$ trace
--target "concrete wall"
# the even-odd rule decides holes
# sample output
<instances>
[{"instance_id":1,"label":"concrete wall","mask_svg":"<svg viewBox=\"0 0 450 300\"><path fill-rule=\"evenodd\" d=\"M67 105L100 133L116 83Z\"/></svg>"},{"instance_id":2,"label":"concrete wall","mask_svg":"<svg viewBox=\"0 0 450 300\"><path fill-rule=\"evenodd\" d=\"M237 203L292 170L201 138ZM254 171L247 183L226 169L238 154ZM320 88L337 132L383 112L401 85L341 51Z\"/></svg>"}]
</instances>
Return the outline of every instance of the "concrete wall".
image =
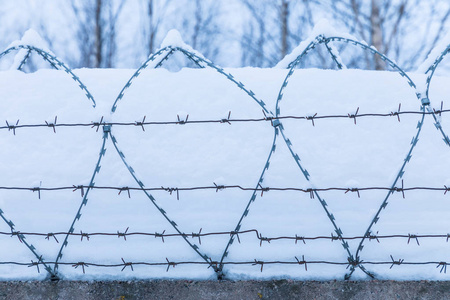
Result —
<instances>
[{"instance_id":1,"label":"concrete wall","mask_svg":"<svg viewBox=\"0 0 450 300\"><path fill-rule=\"evenodd\" d=\"M43 299L115 299L120 300L139 299L239 299L333 299L450 299L450 281L439 282L431 281L407 281L403 282L393 281L360 281L356 282L332 281L327 282L278 280L274 281L243 281L239 282L223 281L165 281L93 281L89 282L81 281L41 282L36 281L24 282L0 282L0 299L32 299L36 300Z\"/></svg>"}]
</instances>

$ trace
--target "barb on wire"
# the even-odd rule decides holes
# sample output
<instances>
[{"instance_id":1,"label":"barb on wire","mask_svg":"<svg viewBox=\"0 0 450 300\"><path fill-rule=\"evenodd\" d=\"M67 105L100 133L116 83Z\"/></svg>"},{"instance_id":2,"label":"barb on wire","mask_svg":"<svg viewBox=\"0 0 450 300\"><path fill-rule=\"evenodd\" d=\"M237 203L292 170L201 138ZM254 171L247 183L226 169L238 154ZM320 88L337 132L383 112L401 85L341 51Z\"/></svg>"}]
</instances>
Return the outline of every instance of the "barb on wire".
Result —
<instances>
[{"instance_id":1,"label":"barb on wire","mask_svg":"<svg viewBox=\"0 0 450 300\"><path fill-rule=\"evenodd\" d=\"M414 234L409 234L408 241L407 243L409 244L411 239L415 239L418 246L420 246L419 239L418 241L418 236Z\"/></svg>"},{"instance_id":2,"label":"barb on wire","mask_svg":"<svg viewBox=\"0 0 450 300\"><path fill-rule=\"evenodd\" d=\"M118 193L119 196L123 191L127 191L128 197L129 198L131 198L130 189L129 187L124 187L120 188L120 189Z\"/></svg>"},{"instance_id":3,"label":"barb on wire","mask_svg":"<svg viewBox=\"0 0 450 300\"><path fill-rule=\"evenodd\" d=\"M177 198L178 201L179 199L179 188L171 188L169 187L165 188L161 186L161 189L165 191L169 192L169 193L171 196L173 192L176 192Z\"/></svg>"},{"instance_id":4,"label":"barb on wire","mask_svg":"<svg viewBox=\"0 0 450 300\"><path fill-rule=\"evenodd\" d=\"M307 263L304 257L304 255L302 255L302 260L300 261L296 256L295 258L297 261L299 265L304 265L305 269L306 272L307 270Z\"/></svg>"},{"instance_id":5,"label":"barb on wire","mask_svg":"<svg viewBox=\"0 0 450 300\"><path fill-rule=\"evenodd\" d=\"M55 116L55 119L53 123L50 123L46 121L45 122L47 126L48 127L53 128L54 133L56 133L56 131L55 127L57 123L57 116Z\"/></svg>"},{"instance_id":6,"label":"barb on wire","mask_svg":"<svg viewBox=\"0 0 450 300\"><path fill-rule=\"evenodd\" d=\"M96 128L96 131L97 133L101 125L102 126L111 126L111 124L109 124L103 123L103 119L104 117L102 116L99 122L91 122L91 128ZM76 126L85 126L80 124L79 124ZM87 124L86 126L88 126Z\"/></svg>"},{"instance_id":7,"label":"barb on wire","mask_svg":"<svg viewBox=\"0 0 450 300\"><path fill-rule=\"evenodd\" d=\"M404 259L399 259L398 261L394 260L393 256L391 254L390 256L392 261L392 265L390 267L391 270L393 266L396 265L401 265L404 261Z\"/></svg>"},{"instance_id":8,"label":"barb on wire","mask_svg":"<svg viewBox=\"0 0 450 300\"><path fill-rule=\"evenodd\" d=\"M183 125L187 123L188 122L189 114L187 114L185 119L180 119L180 117L177 113L177 117L178 121L177 124Z\"/></svg>"},{"instance_id":9,"label":"barb on wire","mask_svg":"<svg viewBox=\"0 0 450 300\"><path fill-rule=\"evenodd\" d=\"M316 113L312 116L307 116L306 118L307 120L311 120L312 121L312 125L315 126L314 119L317 115L319 113Z\"/></svg>"},{"instance_id":10,"label":"barb on wire","mask_svg":"<svg viewBox=\"0 0 450 300\"><path fill-rule=\"evenodd\" d=\"M16 131L15 131L19 123L19 121L18 119L15 125L10 125L6 119L6 123L8 130L8 131L12 130L14 135L16 135Z\"/></svg>"},{"instance_id":11,"label":"barb on wire","mask_svg":"<svg viewBox=\"0 0 450 300\"><path fill-rule=\"evenodd\" d=\"M166 272L168 272L171 265L173 268L176 268L174 267L178 264L174 262L170 262L166 256L167 266Z\"/></svg>"},{"instance_id":12,"label":"barb on wire","mask_svg":"<svg viewBox=\"0 0 450 300\"><path fill-rule=\"evenodd\" d=\"M83 238L86 238L88 242L90 238L90 235L87 233L83 233L80 229L80 233L81 239L79 240L83 241Z\"/></svg>"},{"instance_id":13,"label":"barb on wire","mask_svg":"<svg viewBox=\"0 0 450 300\"><path fill-rule=\"evenodd\" d=\"M444 272L446 274L447 267L448 263L444 262L440 262L436 268L440 268L438 267L442 268L440 269L440 273Z\"/></svg>"},{"instance_id":14,"label":"barb on wire","mask_svg":"<svg viewBox=\"0 0 450 300\"><path fill-rule=\"evenodd\" d=\"M221 123L229 123L227 124L231 125L230 119L231 115L231 111L229 111L227 118L221 120Z\"/></svg>"},{"instance_id":15,"label":"barb on wire","mask_svg":"<svg viewBox=\"0 0 450 300\"><path fill-rule=\"evenodd\" d=\"M401 103L399 103L398 111L396 112L391 112L392 116L397 116L398 120L398 122L401 122L400 118L401 110Z\"/></svg>"},{"instance_id":16,"label":"barb on wire","mask_svg":"<svg viewBox=\"0 0 450 300\"><path fill-rule=\"evenodd\" d=\"M76 262L78 263L73 263L72 266L73 267L76 269L81 266L83 273L84 275L85 273L85 267L89 267L90 264L83 262Z\"/></svg>"},{"instance_id":17,"label":"barb on wire","mask_svg":"<svg viewBox=\"0 0 450 300\"><path fill-rule=\"evenodd\" d=\"M201 227L198 233L196 233L192 232L192 238L197 237L200 245L201 245L201 235L202 229Z\"/></svg>"},{"instance_id":18,"label":"barb on wire","mask_svg":"<svg viewBox=\"0 0 450 300\"><path fill-rule=\"evenodd\" d=\"M356 126L357 122L356 124L356 118L358 114L359 110L359 106L354 114L348 114L348 117L352 119L354 119L354 123Z\"/></svg>"},{"instance_id":19,"label":"barb on wire","mask_svg":"<svg viewBox=\"0 0 450 300\"><path fill-rule=\"evenodd\" d=\"M128 226L124 232L121 232L117 231L117 237L119 238L123 237L126 242L127 231L128 233L129 228Z\"/></svg>"},{"instance_id":20,"label":"barb on wire","mask_svg":"<svg viewBox=\"0 0 450 300\"><path fill-rule=\"evenodd\" d=\"M53 237L56 242L59 243L58 239L56 237L57 234L52 233L48 233L45 238L45 239L50 240L50 237ZM27 233L24 235L42 235L44 234L34 233ZM61 233L65 235L68 233Z\"/></svg>"},{"instance_id":21,"label":"barb on wire","mask_svg":"<svg viewBox=\"0 0 450 300\"><path fill-rule=\"evenodd\" d=\"M144 127L146 116L144 116L142 121L138 122L139 121L134 122L136 123L136 126L141 126L142 129L145 133L145 129Z\"/></svg>"},{"instance_id":22,"label":"barb on wire","mask_svg":"<svg viewBox=\"0 0 450 300\"><path fill-rule=\"evenodd\" d=\"M132 271L134 271L133 267L133 263L131 262L124 262L126 261L122 258L121 257L122 263L123 261L124 266L121 271L124 271L125 268L129 266L130 267Z\"/></svg>"}]
</instances>

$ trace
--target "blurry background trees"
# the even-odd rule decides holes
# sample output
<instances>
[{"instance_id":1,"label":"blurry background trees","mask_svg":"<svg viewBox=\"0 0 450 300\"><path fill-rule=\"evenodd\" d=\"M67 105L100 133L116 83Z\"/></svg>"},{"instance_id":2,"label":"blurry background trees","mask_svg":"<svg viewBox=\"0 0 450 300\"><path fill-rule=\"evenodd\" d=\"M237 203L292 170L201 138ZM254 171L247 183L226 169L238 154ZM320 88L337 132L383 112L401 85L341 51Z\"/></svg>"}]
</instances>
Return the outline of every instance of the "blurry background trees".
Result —
<instances>
[{"instance_id":1,"label":"blurry background trees","mask_svg":"<svg viewBox=\"0 0 450 300\"><path fill-rule=\"evenodd\" d=\"M76 29L75 39L80 56L78 66L80 67L109 68L113 67L116 56L116 32L118 25L118 19L127 0L119 1L97 0L71 0L71 4L73 13L73 23Z\"/></svg>"},{"instance_id":2,"label":"blurry background trees","mask_svg":"<svg viewBox=\"0 0 450 300\"><path fill-rule=\"evenodd\" d=\"M34 28L49 45L53 52L74 67L97 67L101 68L120 67L134 68L159 47L167 32L173 28L179 30L184 41L218 64L234 67L243 66L272 67L309 35L318 20L325 18L338 30L350 33L374 46L380 51L396 61L407 70L414 70L427 56L435 45L448 33L450 26L450 1L446 0L254 0L73 0L63 1L41 0L0 0L0 47L4 48L12 41L18 39L29 28ZM342 45L335 45L347 59L347 66L374 69L385 69L384 62L373 56ZM304 66L332 67L331 62L324 49L319 49Z\"/></svg>"},{"instance_id":3,"label":"blurry background trees","mask_svg":"<svg viewBox=\"0 0 450 300\"><path fill-rule=\"evenodd\" d=\"M436 44L450 28L450 1L440 0L429 0L425 1L417 0L330 0L326 1L320 1L322 6L336 23L342 26L357 37L376 47L380 51L396 61L407 69L413 69L422 62ZM383 62L377 57L364 57L366 67L374 69L383 69Z\"/></svg>"}]
</instances>

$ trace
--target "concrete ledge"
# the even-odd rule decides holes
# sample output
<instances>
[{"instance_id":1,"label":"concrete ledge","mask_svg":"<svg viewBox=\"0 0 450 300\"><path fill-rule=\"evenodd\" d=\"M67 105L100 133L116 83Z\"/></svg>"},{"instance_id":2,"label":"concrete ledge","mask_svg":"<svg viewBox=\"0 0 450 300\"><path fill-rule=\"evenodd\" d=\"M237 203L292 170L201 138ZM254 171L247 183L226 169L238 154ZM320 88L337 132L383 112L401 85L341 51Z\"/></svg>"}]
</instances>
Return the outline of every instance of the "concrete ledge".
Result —
<instances>
[{"instance_id":1,"label":"concrete ledge","mask_svg":"<svg viewBox=\"0 0 450 300\"><path fill-rule=\"evenodd\" d=\"M378 299L450 299L450 281L406 281L402 282L396 281L305 281L278 280L268 281L240 281L236 282L226 281L194 281L182 280L174 281L162 280L160 281L71 281L49 282L34 281L22 282L15 281L5 282L0 282L0 299L12 300L17 299L68 299L115 299L119 300L140 299L251 299Z\"/></svg>"}]
</instances>

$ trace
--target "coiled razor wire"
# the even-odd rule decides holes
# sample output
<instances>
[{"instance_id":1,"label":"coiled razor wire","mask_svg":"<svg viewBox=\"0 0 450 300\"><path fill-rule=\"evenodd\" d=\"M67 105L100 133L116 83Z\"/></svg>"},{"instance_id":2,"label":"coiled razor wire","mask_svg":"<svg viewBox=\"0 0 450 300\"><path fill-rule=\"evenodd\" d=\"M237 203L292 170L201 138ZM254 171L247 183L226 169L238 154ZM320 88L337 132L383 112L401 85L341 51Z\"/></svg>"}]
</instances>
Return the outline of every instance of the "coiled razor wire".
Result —
<instances>
[{"instance_id":1,"label":"coiled razor wire","mask_svg":"<svg viewBox=\"0 0 450 300\"><path fill-rule=\"evenodd\" d=\"M11 234L17 236L28 248L39 261L30 263L8 262L1 262L0 264L11 264L33 266L43 265L52 280L59 280L58 265L71 265L76 268L81 266L83 270L90 265L108 267L116 266L123 267L122 271L129 266L133 269L133 264L156 265L167 265L168 268L177 264L205 264L212 268L217 274L218 279L223 279L225 275L223 266L237 264L251 264L261 266L261 272L264 264L297 264L304 265L306 270L306 263L344 264L351 268L345 279L349 279L357 267L371 277L375 276L363 265L380 264L391 264L391 266L405 264L437 264L441 269L446 271L447 262L405 262L400 259L396 261L391 255L391 262L369 262L360 260L360 253L363 249L365 240L370 240L382 238L371 233L372 226L377 223L382 210L386 208L390 195L399 191L404 192L403 183L401 188L396 187L397 183L403 176L406 165L410 160L414 149L417 144L426 115L431 114L434 119L434 124L444 137L444 142L450 146L450 141L443 129L436 115L444 112L441 105L441 111L435 111L430 108L429 93L430 83L436 69L443 59L450 51L450 46L439 56L428 70L426 97L422 96L411 79L397 64L375 49L355 40L341 37L327 37L320 35L309 44L297 58L288 65L288 73L280 89L276 103L276 115L267 109L265 103L257 98L251 90L246 89L243 83L236 80L233 76L200 55L182 47L167 46L159 50L148 58L126 83L113 104L111 112L115 112L118 102L123 99L125 92L145 68L158 68L176 52L180 52L200 68L210 67L232 82L252 99L259 104L265 117L259 120L270 121L274 129L274 136L272 146L262 172L253 191L252 195L233 231L229 232L230 238L219 261L213 261L209 256L202 252L198 245L190 241L188 237L199 238L199 245L201 233L185 234L160 206L156 204L156 200L135 173L133 168L127 162L123 153L118 146L117 140L112 133L112 126L122 124L95 122L88 124L72 124L76 126L82 126L103 127L103 140L97 163L90 181L89 186L82 187L82 202L68 231L60 234L64 235L64 239L55 261L47 262L38 254L34 246L26 242L26 234L15 230L14 223L4 216L4 212L0 209L0 216L11 229ZM379 55L387 64L401 75L414 90L417 98L421 101L421 112L413 112L421 115L417 128L417 132L413 139L409 150L397 176L390 188L381 187L380 189L388 189L388 193L363 236L359 237L345 237L334 216L328 209L326 201L320 196L319 192L332 189L311 189L305 190L318 199L335 230L336 236L331 235L331 240L340 240L348 256L346 263L319 261L306 262L304 258L293 262L266 262L255 260L251 262L230 262L224 261L235 238L238 237L244 218L248 215L251 203L255 201L257 192L262 192L270 190L262 186L264 175L269 168L271 156L275 152L277 138L281 132L282 137L297 165L306 180L310 182L310 175L300 162L300 157L294 150L291 142L284 132L282 121L285 117L280 116L280 102L283 97L283 92L300 61L312 50L320 44L324 44L331 57L339 69L344 68L338 53L333 46L333 42L341 42L356 46L375 55ZM61 262L63 251L67 246L69 237L75 235L75 224L81 217L82 207L87 205L89 191L95 188L95 178L101 168L100 163L106 151L106 140L110 137L116 151L132 176L139 186L138 190L142 190L177 233L172 236L181 236L192 249L202 258L205 262L170 262L167 258L167 263L137 263L127 262L122 258L123 264L107 265L81 262L75 263ZM41 49L28 45L20 45L9 48L0 54L0 59L13 50L27 50L26 54L20 63L18 69L22 69L32 51L36 52L55 69L64 70L80 87L95 107L94 99L86 87L71 70L53 55ZM6 128L15 132L15 128L28 127L43 127L70 126L70 124L56 124L56 118L55 123L38 125L13 125L7 124ZM354 255L347 243L347 239L360 239L359 245ZM260 234L258 238L260 242L281 239L295 239L292 237L278 237L270 238L264 237ZM432 237L408 234L408 244L411 238L418 242L418 237ZM314 123L314 118L321 118L313 116L311 117L291 117L293 118L310 120ZM144 127L145 121L127 124ZM307 237L296 237L295 241L306 241ZM80 232L81 238L89 238L89 234ZM355 119L361 116L356 113L348 116ZM362 189L353 188L346 191L357 192ZM385 238L400 237L406 237L403 235L392 235ZM125 238L127 234L118 231L118 235ZM154 236L164 238L164 234L155 233ZM54 233L48 233L46 238L55 237ZM432 236L448 238L449 234ZM399 117L400 111L389 115ZM309 239L318 239L323 237L309 237ZM120 191L131 189L122 187ZM444 187L445 194L449 188ZM419 186L411 189L420 189ZM53 264L53 269L49 266ZM251 232L255 230L244 231Z\"/></svg>"},{"instance_id":2,"label":"coiled razor wire","mask_svg":"<svg viewBox=\"0 0 450 300\"><path fill-rule=\"evenodd\" d=\"M113 114L116 110L118 101L122 100L126 90L130 87L132 83L141 73L141 71L150 66L158 67L174 52L179 51L202 68L209 67L215 70L220 74L233 83L260 105L265 116L269 115L273 118L273 113L267 110L266 105L263 101L256 98L254 92L246 88L242 82L238 82L233 76L211 62L197 54L182 47L176 47L168 46L158 51L147 59L143 64L132 76L121 91L113 105L111 111ZM230 239L224 251L219 265L215 264L209 256L201 251L198 245L189 241L186 235L182 236L187 243L205 262L209 263L211 268L216 272L219 279L223 279L223 259L227 256L229 247L233 242L235 234L231 234ZM143 182L137 178L134 170L126 160L123 152L119 150L116 138L110 133L114 146L122 160L132 176L141 188L145 188ZM144 190L144 192L153 204L178 233L182 234L176 222L170 218L167 214L156 202L156 200L151 194ZM256 199L256 191L254 191L249 202L234 231L238 232L241 226L242 219L247 216L250 203ZM269 166L269 161L272 154L275 150L274 142L263 171L258 181L258 185L262 183L264 174ZM275 130L275 135L279 133Z\"/></svg>"},{"instance_id":3,"label":"coiled razor wire","mask_svg":"<svg viewBox=\"0 0 450 300\"><path fill-rule=\"evenodd\" d=\"M353 39L338 37L326 37L323 35L319 35L311 42L295 60L288 65L289 71L283 83L278 96L276 106L276 116L280 116L280 102L283 97L283 90L287 87L289 79L295 71L295 68L304 57L319 44L324 44L328 47L329 42L342 42L362 48L364 51L368 51L375 55L377 55L399 74L406 79L410 87L414 89L416 96L421 102L423 114L417 126L417 134L412 138L411 146L401 167L392 185L392 189L396 186L398 181L403 177L406 165L411 159L413 150L417 144L424 120L426 107L430 105L429 99L424 97L417 91L416 86L410 77L395 63L383 54L373 48ZM389 192L383 201L380 207L368 227L364 236L361 240L354 256L350 251L348 243L342 239L342 245L349 255L348 260L352 262L349 273L344 278L349 279L357 267L369 276L374 278L374 274L369 271L361 264L360 253L364 246L364 242L367 237L371 235L371 230L374 224L378 222L381 211L387 207L389 198L393 193ZM283 124L278 124L283 138L291 154L306 180L310 182L310 175L300 162L300 157L293 149L292 142L285 136ZM337 235L342 238L342 231L337 225L334 215L328 210L326 201L321 198L316 190L315 195L321 204L334 228ZM441 132L447 145L450 145L449 141L442 128L433 111L429 108L429 112L434 116L436 126ZM338 65L341 70L342 66L338 61L335 54L329 51L332 55L334 60ZM438 59L437 65L443 58ZM427 80L429 85L431 78Z\"/></svg>"}]
</instances>

